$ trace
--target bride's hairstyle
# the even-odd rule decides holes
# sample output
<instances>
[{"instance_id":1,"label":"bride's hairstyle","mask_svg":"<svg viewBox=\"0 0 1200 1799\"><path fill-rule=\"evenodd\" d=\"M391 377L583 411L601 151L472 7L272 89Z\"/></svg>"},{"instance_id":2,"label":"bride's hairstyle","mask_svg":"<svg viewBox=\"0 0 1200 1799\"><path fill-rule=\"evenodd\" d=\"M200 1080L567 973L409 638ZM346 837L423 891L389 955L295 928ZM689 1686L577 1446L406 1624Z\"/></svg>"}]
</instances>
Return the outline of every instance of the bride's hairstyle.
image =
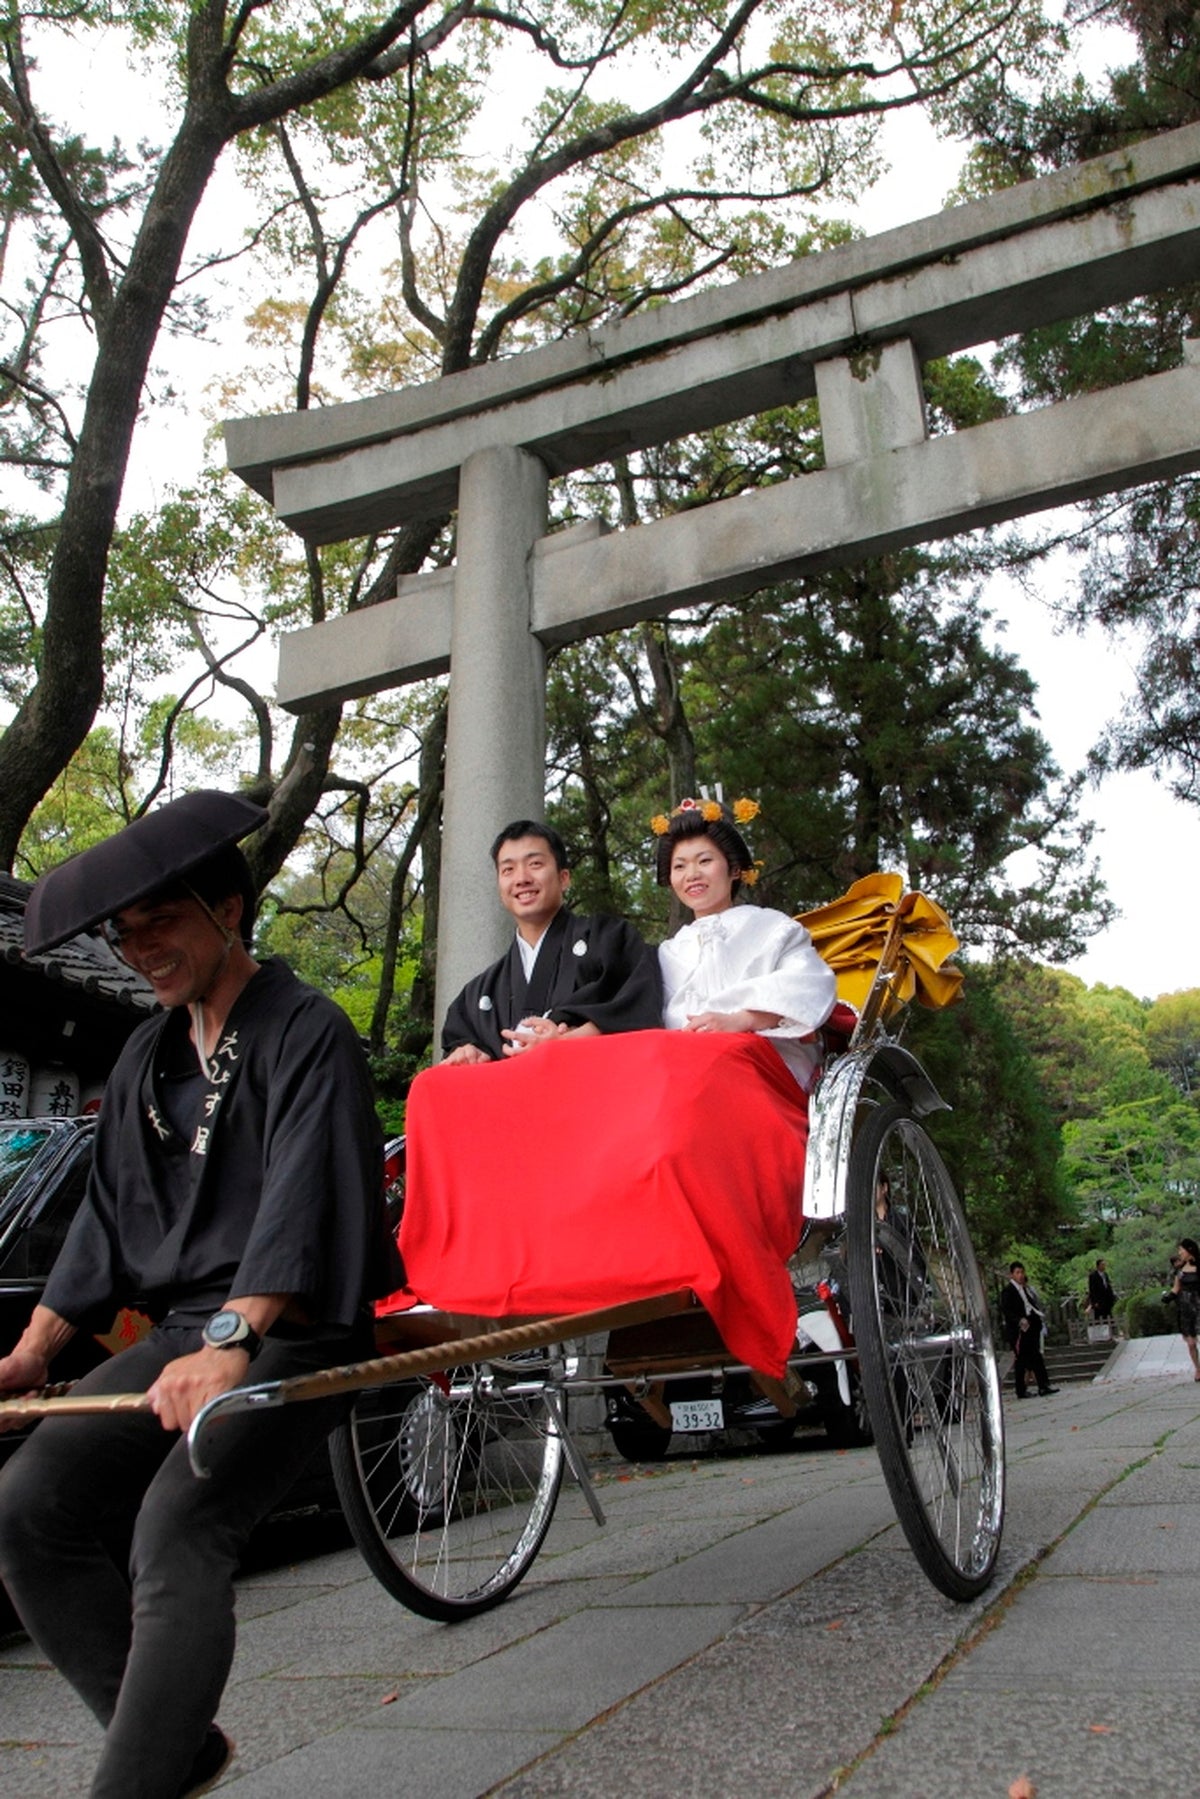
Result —
<instances>
[{"instance_id":1,"label":"bride's hairstyle","mask_svg":"<svg viewBox=\"0 0 1200 1799\"><path fill-rule=\"evenodd\" d=\"M677 811L671 815L666 830L657 835L656 879L659 885L669 886L671 862L675 847L680 841L707 835L726 859L734 878L733 891L737 893L744 877L754 869L753 859L745 841L733 824L724 815L711 820L698 808Z\"/></svg>"}]
</instances>

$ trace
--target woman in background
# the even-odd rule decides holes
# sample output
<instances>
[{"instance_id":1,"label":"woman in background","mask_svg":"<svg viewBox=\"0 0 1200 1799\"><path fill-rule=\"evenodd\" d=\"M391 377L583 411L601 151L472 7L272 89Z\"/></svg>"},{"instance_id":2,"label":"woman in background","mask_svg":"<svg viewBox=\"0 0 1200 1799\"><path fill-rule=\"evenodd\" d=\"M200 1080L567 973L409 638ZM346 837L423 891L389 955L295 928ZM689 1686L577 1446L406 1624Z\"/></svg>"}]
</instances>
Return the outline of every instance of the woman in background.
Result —
<instances>
[{"instance_id":1,"label":"woman in background","mask_svg":"<svg viewBox=\"0 0 1200 1799\"><path fill-rule=\"evenodd\" d=\"M1178 1302L1179 1324L1192 1363L1194 1380L1200 1381L1200 1357L1197 1350L1198 1318L1200 1311L1200 1248L1194 1239L1182 1238L1179 1242L1177 1252L1177 1269L1172 1289Z\"/></svg>"}]
</instances>

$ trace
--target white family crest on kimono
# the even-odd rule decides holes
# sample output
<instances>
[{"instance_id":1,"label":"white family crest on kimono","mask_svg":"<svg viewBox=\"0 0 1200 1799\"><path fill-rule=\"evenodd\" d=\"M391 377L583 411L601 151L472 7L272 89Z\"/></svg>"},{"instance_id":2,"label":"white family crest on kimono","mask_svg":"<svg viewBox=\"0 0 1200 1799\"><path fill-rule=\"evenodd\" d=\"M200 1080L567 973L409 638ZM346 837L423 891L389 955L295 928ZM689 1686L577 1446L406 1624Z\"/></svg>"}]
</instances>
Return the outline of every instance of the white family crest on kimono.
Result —
<instances>
[{"instance_id":1,"label":"white family crest on kimono","mask_svg":"<svg viewBox=\"0 0 1200 1799\"><path fill-rule=\"evenodd\" d=\"M503 956L469 982L450 1005L443 1030L443 1051L448 1054L463 1044L472 1044L497 1061L504 1055L503 1030L516 1028L527 1015L546 1017L571 1029L590 1022L603 1034L659 1027L660 1022L658 970L655 955L628 923L602 915L576 915L561 907L532 948L517 934Z\"/></svg>"},{"instance_id":2,"label":"white family crest on kimono","mask_svg":"<svg viewBox=\"0 0 1200 1799\"><path fill-rule=\"evenodd\" d=\"M817 953L807 930L795 920L776 910L749 905L738 905L698 919L661 945L659 955L664 987L664 1022L668 1029L684 1029L689 1016L705 1011L763 1011L782 1018L780 1026L758 1033L772 1042L801 1086L808 1090L820 1061L820 1045L804 1041L827 1019L837 998L834 973Z\"/></svg>"}]
</instances>

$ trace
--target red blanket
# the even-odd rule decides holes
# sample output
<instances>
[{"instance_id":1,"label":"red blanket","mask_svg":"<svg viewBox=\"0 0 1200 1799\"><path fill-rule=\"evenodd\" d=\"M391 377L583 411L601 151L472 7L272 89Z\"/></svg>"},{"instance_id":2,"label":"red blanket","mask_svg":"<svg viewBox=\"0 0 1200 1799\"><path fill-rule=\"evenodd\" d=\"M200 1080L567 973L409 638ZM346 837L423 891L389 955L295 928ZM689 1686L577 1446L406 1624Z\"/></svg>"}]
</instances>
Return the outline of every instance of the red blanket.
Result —
<instances>
[{"instance_id":1,"label":"red blanket","mask_svg":"<svg viewBox=\"0 0 1200 1799\"><path fill-rule=\"evenodd\" d=\"M498 1064L433 1069L417 1077L409 1099L407 1200L399 1239L411 1291L379 1309L395 1309L417 1297L446 1310L495 1317L580 1312L689 1286L712 1315L734 1357L779 1378L794 1340L796 1307L785 1265L800 1234L807 1100L770 1043L756 1036L651 1031L551 1045Z\"/></svg>"}]
</instances>

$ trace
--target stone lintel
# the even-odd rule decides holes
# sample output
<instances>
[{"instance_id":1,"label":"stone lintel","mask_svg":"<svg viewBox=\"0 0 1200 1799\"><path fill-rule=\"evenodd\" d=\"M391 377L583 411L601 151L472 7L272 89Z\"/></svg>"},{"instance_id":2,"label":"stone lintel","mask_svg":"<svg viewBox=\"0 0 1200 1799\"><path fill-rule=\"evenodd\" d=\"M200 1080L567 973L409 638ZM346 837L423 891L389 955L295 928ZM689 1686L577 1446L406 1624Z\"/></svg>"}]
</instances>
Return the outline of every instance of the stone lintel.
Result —
<instances>
[{"instance_id":1,"label":"stone lintel","mask_svg":"<svg viewBox=\"0 0 1200 1799\"><path fill-rule=\"evenodd\" d=\"M457 416L315 461L276 468L273 493L279 516L310 541L333 541L453 508L458 468L466 455L486 447L519 444L556 474L809 396L815 391L814 365L909 338L921 362L1056 319L1094 311L1159 287L1200 278L1200 179L1062 218L922 264L905 267L753 322L735 322L727 335L684 342L624 366L605 362L577 381L543 388L469 417Z\"/></svg>"},{"instance_id":2,"label":"stone lintel","mask_svg":"<svg viewBox=\"0 0 1200 1799\"><path fill-rule=\"evenodd\" d=\"M455 572L453 567L400 578L394 599L281 635L276 699L283 708L297 713L309 708L319 692L321 704L338 704L448 671Z\"/></svg>"},{"instance_id":3,"label":"stone lintel","mask_svg":"<svg viewBox=\"0 0 1200 1799\"><path fill-rule=\"evenodd\" d=\"M273 496L281 518L311 541L323 542L390 528L401 517L415 517L455 508L459 465L478 450L518 445L538 458L554 475L777 405L814 395L813 359L830 345L849 346L857 329L848 295L796 312L732 329L727 337L683 344L635 365L593 371L589 380L544 389L519 402L432 424L418 435L401 435L318 462L277 469Z\"/></svg>"},{"instance_id":4,"label":"stone lintel","mask_svg":"<svg viewBox=\"0 0 1200 1799\"><path fill-rule=\"evenodd\" d=\"M1200 469L1200 344L1186 344L1183 368L816 473L627 530L605 534L590 524L540 540L533 561L533 627L546 645L566 643L702 601L746 595L770 583L1142 482ZM286 638L287 696L281 659L280 698L291 710L393 686L449 664L448 570L434 577L409 577L402 598ZM421 659L404 668L396 652L406 633L420 631Z\"/></svg>"},{"instance_id":5,"label":"stone lintel","mask_svg":"<svg viewBox=\"0 0 1200 1799\"><path fill-rule=\"evenodd\" d=\"M1038 321L1025 315L1031 303L1038 317L1063 316L1189 277L1189 250L1178 234L1190 229L1178 214L1181 187L1200 176L1200 126L1195 124L923 220L614 322L564 341L415 387L332 407L227 422L226 437L230 466L267 498L274 499L278 470L432 430L481 411L518 406L559 386L600 382L625 365L664 357L684 346L848 294L854 297L857 331L868 340L911 335L923 359L978 343ZM1107 214L1118 226L1108 246L1090 242L1064 267L1046 269L1044 251L1016 252L1021 237L1044 234L1048 226ZM1144 203L1166 184L1175 184L1153 227L1142 223L1140 255L1120 268L1110 263L1113 248L1136 248L1129 208L1137 195L1139 218L1150 219ZM406 517L445 504L437 469L410 477ZM976 253L991 246L1017 258L1016 293L1000 294ZM975 262L967 280L945 281L968 257ZM1081 288L1077 263L1094 262ZM514 440L533 448L532 439L519 430ZM927 310L930 318L919 330L912 322ZM937 288L930 311L928 285Z\"/></svg>"},{"instance_id":6,"label":"stone lintel","mask_svg":"<svg viewBox=\"0 0 1200 1799\"><path fill-rule=\"evenodd\" d=\"M1180 369L985 424L839 468L827 469L621 532L565 555L549 570L535 570L534 628L548 645L565 643L694 604L743 596L780 581L1153 480L1168 479L1200 469L1200 359L1190 354Z\"/></svg>"}]
</instances>

